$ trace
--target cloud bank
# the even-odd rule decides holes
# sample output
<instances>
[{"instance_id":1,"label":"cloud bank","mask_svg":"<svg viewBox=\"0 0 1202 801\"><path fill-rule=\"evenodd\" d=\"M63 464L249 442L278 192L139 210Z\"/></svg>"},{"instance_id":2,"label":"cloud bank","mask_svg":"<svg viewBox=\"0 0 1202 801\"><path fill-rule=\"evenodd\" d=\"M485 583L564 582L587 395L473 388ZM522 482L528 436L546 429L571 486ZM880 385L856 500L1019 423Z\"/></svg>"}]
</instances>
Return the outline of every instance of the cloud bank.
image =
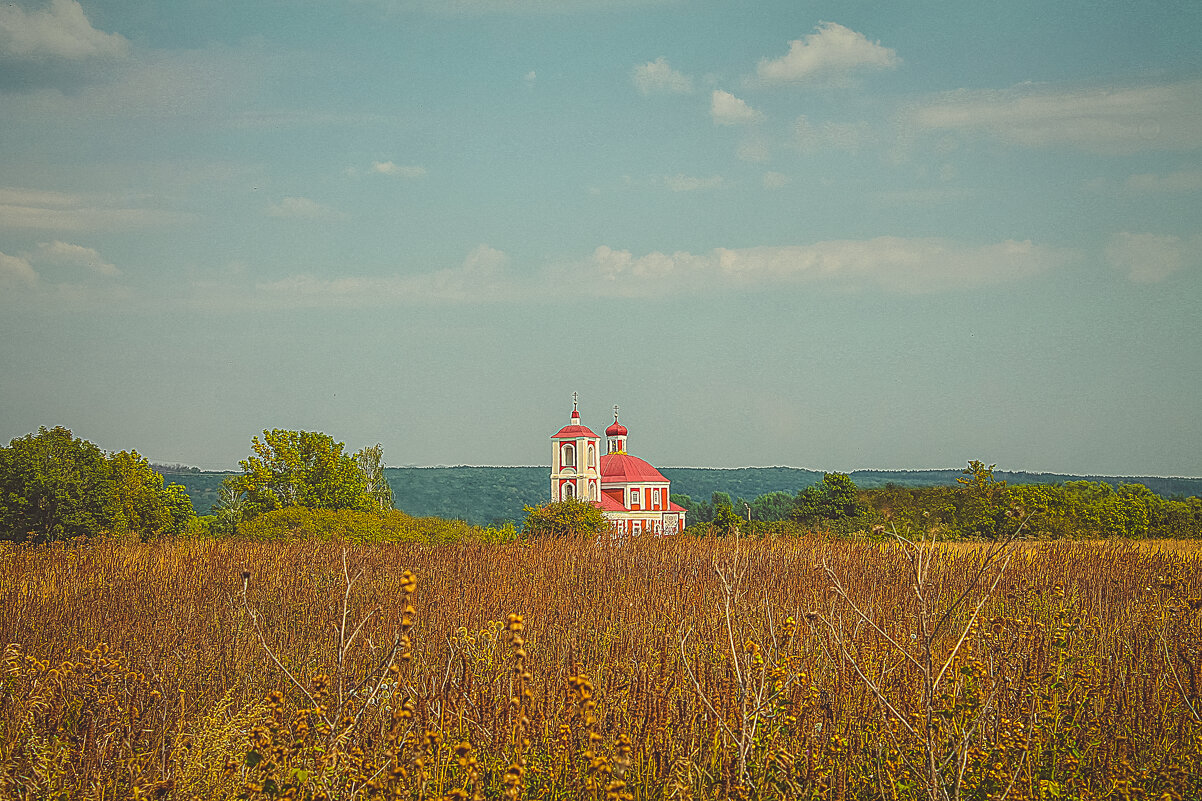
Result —
<instances>
[{"instance_id":1,"label":"cloud bank","mask_svg":"<svg viewBox=\"0 0 1202 801\"><path fill-rule=\"evenodd\" d=\"M903 118L920 129L987 137L1028 148L1071 147L1107 156L1150 150L1186 151L1202 148L1202 80L1113 88L1064 89L1030 83L1002 90L962 90L946 93L908 111Z\"/></svg>"},{"instance_id":2,"label":"cloud bank","mask_svg":"<svg viewBox=\"0 0 1202 801\"><path fill-rule=\"evenodd\" d=\"M255 284L252 304L271 306L357 307L435 303L470 304L516 301L551 302L570 292L576 297L648 299L678 297L683 293L755 291L803 286L844 292L873 290L902 294L923 294L967 289L1021 280L1069 263L1079 257L1075 251L1012 240L984 245L970 245L940 238L880 237L866 240L831 240L810 245L720 248L704 253L654 251L641 255L602 244L584 259L551 263L535 269L516 269L509 255L488 245L479 245L458 266L426 273L324 278L306 274ZM241 290L237 302L247 301Z\"/></svg>"},{"instance_id":3,"label":"cloud bank","mask_svg":"<svg viewBox=\"0 0 1202 801\"><path fill-rule=\"evenodd\" d=\"M869 39L864 35L833 22L821 22L812 34L789 43L789 53L777 59L762 59L757 66L757 75L760 81L767 83L804 83L835 86L848 86L856 75L864 72L897 68L902 63L895 51Z\"/></svg>"},{"instance_id":4,"label":"cloud bank","mask_svg":"<svg viewBox=\"0 0 1202 801\"><path fill-rule=\"evenodd\" d=\"M76 61L97 57L122 58L128 54L129 43L122 35L101 32L92 26L77 0L51 0L49 6L42 10L27 11L20 6L10 3L0 4L0 59L38 61L57 59Z\"/></svg>"}]
</instances>

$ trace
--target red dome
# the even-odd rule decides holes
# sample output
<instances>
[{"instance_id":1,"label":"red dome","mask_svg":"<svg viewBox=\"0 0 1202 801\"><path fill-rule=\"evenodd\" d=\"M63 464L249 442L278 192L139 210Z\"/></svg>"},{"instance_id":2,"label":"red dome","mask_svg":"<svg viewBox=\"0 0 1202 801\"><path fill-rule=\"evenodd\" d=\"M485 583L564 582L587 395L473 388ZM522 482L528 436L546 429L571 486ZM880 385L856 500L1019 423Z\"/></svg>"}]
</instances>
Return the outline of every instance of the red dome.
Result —
<instances>
[{"instance_id":1,"label":"red dome","mask_svg":"<svg viewBox=\"0 0 1202 801\"><path fill-rule=\"evenodd\" d=\"M646 461L628 454L615 453L603 455L601 459L601 471L603 482L658 482L667 483L667 479L655 468Z\"/></svg>"},{"instance_id":2,"label":"red dome","mask_svg":"<svg viewBox=\"0 0 1202 801\"><path fill-rule=\"evenodd\" d=\"M610 437L619 436L626 436L628 432L627 428L616 421L608 427L605 431L606 436Z\"/></svg>"}]
</instances>

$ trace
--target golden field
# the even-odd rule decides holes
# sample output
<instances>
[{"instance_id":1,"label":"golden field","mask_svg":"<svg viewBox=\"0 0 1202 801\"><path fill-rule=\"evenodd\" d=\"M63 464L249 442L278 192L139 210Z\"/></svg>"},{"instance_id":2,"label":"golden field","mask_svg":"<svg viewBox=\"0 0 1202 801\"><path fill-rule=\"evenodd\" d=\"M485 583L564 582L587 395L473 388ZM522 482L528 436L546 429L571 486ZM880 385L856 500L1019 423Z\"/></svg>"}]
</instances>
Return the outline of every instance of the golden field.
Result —
<instances>
[{"instance_id":1,"label":"golden field","mask_svg":"<svg viewBox=\"0 0 1202 801\"><path fill-rule=\"evenodd\" d=\"M984 545L887 545L791 538L747 541L681 538L613 544L563 540L507 545L380 546L222 541L122 541L0 549L0 635L7 644L0 712L0 795L4 798L800 798L865 799L1202 798L1202 563L1199 543L1025 542L1003 551Z\"/></svg>"}]
</instances>

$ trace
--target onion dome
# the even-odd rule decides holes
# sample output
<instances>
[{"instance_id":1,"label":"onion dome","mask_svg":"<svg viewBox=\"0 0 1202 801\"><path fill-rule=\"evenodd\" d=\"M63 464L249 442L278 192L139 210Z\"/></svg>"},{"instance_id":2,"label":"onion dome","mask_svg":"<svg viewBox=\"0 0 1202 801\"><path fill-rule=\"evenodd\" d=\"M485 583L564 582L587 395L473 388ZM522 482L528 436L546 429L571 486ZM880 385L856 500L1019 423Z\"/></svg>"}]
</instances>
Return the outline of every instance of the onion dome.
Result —
<instances>
[{"instance_id":1,"label":"onion dome","mask_svg":"<svg viewBox=\"0 0 1202 801\"><path fill-rule=\"evenodd\" d=\"M621 424L615 419L614 423L609 426L605 431L606 437L622 436L626 436L628 432L627 428Z\"/></svg>"}]
</instances>

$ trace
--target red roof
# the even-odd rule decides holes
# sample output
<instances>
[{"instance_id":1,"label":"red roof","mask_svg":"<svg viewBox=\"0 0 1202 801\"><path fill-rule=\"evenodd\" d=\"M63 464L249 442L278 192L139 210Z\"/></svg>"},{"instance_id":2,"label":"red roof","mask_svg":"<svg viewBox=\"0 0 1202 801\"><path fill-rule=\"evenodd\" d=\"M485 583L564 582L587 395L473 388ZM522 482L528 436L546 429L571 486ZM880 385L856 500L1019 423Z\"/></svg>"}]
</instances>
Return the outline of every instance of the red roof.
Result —
<instances>
[{"instance_id":1,"label":"red roof","mask_svg":"<svg viewBox=\"0 0 1202 801\"><path fill-rule=\"evenodd\" d=\"M617 453L602 455L601 460L601 471L603 482L659 482L665 483L669 482L660 472L646 461L628 454Z\"/></svg>"},{"instance_id":2,"label":"red roof","mask_svg":"<svg viewBox=\"0 0 1202 801\"><path fill-rule=\"evenodd\" d=\"M550 438L573 438L582 437L598 438L598 436L587 427L582 425L569 425L564 427Z\"/></svg>"},{"instance_id":3,"label":"red roof","mask_svg":"<svg viewBox=\"0 0 1202 801\"><path fill-rule=\"evenodd\" d=\"M604 433L608 436L626 436L628 432L627 428L615 420L615 422L608 427Z\"/></svg>"},{"instance_id":4,"label":"red roof","mask_svg":"<svg viewBox=\"0 0 1202 801\"><path fill-rule=\"evenodd\" d=\"M687 510L683 507L675 503L670 501L669 504L669 510L675 512L686 512Z\"/></svg>"},{"instance_id":5,"label":"red roof","mask_svg":"<svg viewBox=\"0 0 1202 801\"><path fill-rule=\"evenodd\" d=\"M629 511L624 505L613 498L610 495L602 493L599 505L602 511Z\"/></svg>"}]
</instances>

